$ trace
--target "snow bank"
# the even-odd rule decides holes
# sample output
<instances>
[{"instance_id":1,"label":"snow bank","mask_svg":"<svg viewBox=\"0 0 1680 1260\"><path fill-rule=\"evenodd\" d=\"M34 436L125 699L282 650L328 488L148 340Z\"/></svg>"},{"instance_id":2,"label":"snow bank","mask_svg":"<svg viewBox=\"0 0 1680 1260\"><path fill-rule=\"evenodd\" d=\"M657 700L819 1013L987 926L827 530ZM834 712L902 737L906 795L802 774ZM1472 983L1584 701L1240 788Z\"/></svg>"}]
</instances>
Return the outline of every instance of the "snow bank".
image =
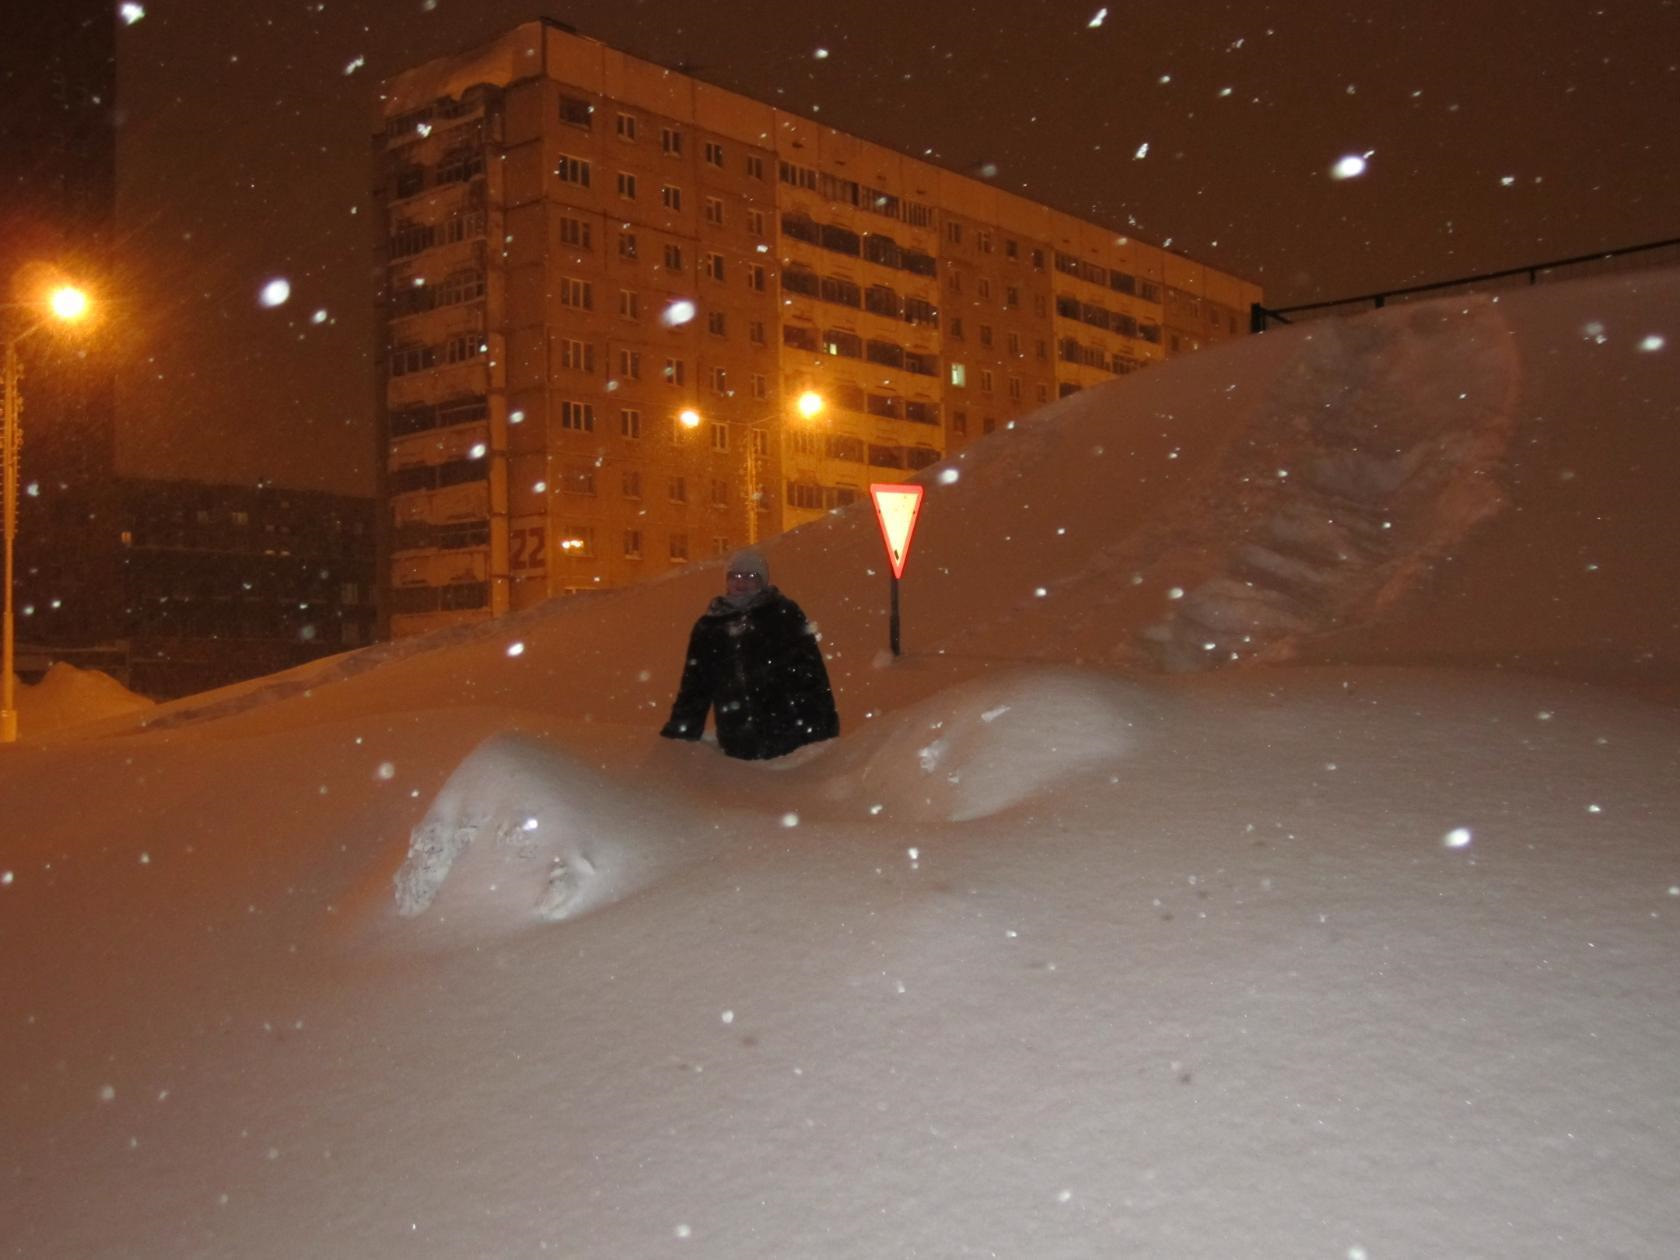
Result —
<instances>
[{"instance_id":1,"label":"snow bank","mask_svg":"<svg viewBox=\"0 0 1680 1260\"><path fill-rule=\"evenodd\" d=\"M80 669L66 662L55 662L35 685L19 684L16 693L20 732L26 738L57 733L81 724L143 712L154 707L154 702L129 690L111 676L100 671Z\"/></svg>"},{"instance_id":2,"label":"snow bank","mask_svg":"<svg viewBox=\"0 0 1680 1260\"><path fill-rule=\"evenodd\" d=\"M426 916L427 940L501 934L533 923L570 918L617 900L656 879L664 870L701 857L707 848L698 826L644 785L613 779L542 741L510 733L485 739L453 772L410 837L407 857L394 877L396 909L404 917Z\"/></svg>"},{"instance_id":3,"label":"snow bank","mask_svg":"<svg viewBox=\"0 0 1680 1260\"><path fill-rule=\"evenodd\" d=\"M1068 669L1023 667L954 685L917 704L879 718L854 737L849 735L831 759L819 764L821 797L867 808L891 822L961 822L984 818L1066 786L1090 773L1114 771L1141 746L1164 701L1144 688L1095 673Z\"/></svg>"}]
</instances>

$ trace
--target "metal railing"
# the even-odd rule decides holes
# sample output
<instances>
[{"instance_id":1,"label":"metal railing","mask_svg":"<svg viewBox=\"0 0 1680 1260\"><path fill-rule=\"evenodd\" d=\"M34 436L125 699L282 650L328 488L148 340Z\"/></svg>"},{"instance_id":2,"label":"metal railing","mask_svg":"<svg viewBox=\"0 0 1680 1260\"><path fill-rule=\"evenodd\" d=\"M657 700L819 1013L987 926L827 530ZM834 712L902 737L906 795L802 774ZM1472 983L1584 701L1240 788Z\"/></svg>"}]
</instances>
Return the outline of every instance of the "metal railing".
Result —
<instances>
[{"instance_id":1,"label":"metal railing","mask_svg":"<svg viewBox=\"0 0 1680 1260\"><path fill-rule=\"evenodd\" d=\"M1262 333L1274 324L1293 324L1300 315L1328 315L1383 308L1390 301L1486 289L1506 283L1523 282L1530 285L1588 274L1637 269L1680 261L1680 237L1509 269L1361 295L1274 309L1252 303L1250 332Z\"/></svg>"}]
</instances>

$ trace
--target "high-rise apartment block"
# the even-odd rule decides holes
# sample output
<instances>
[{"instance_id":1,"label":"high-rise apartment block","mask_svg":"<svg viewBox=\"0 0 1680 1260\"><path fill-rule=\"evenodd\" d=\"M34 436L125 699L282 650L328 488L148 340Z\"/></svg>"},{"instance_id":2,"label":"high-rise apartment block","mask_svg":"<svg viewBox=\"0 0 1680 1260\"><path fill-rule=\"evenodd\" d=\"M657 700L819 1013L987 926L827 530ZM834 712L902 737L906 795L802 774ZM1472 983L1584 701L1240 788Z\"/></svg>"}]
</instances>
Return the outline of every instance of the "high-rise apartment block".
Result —
<instances>
[{"instance_id":1,"label":"high-rise apartment block","mask_svg":"<svg viewBox=\"0 0 1680 1260\"><path fill-rule=\"evenodd\" d=\"M809 521L867 494L869 482L900 480L1046 401L1244 331L1259 287L1169 251L603 45L542 19L469 53L425 64L386 83L383 130L375 142L385 284L383 401L391 632L400 635L525 607L555 594L616 588Z\"/></svg>"}]
</instances>

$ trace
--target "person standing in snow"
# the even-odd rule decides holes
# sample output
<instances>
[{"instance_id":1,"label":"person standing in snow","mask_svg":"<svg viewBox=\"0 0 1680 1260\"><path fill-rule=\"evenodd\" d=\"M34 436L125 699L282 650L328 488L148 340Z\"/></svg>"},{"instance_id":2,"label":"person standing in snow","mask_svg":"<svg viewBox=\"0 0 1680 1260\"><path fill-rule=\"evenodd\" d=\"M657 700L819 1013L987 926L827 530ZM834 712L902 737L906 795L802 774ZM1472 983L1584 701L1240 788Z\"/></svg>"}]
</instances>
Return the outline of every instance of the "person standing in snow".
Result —
<instances>
[{"instance_id":1,"label":"person standing in snow","mask_svg":"<svg viewBox=\"0 0 1680 1260\"><path fill-rule=\"evenodd\" d=\"M727 755L743 759L770 759L839 734L839 722L822 653L811 625L797 604L768 583L768 564L760 551L748 547L733 554L728 563L725 594L713 599L691 631L683 673L670 718L659 733L665 738L696 741L703 735L708 712L714 710L718 744Z\"/></svg>"}]
</instances>

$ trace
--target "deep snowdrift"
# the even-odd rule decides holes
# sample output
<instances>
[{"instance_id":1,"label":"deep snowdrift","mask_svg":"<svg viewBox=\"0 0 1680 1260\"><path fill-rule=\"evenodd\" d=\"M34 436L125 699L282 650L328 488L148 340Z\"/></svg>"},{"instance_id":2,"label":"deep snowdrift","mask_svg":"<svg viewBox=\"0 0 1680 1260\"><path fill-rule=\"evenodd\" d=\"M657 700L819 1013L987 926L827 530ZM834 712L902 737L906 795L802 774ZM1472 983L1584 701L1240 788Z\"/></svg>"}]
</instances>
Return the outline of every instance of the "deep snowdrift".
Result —
<instances>
[{"instance_id":1,"label":"deep snowdrift","mask_svg":"<svg viewBox=\"0 0 1680 1260\"><path fill-rule=\"evenodd\" d=\"M777 763L742 763L658 739L689 623L719 581L715 564L613 596L342 657L0 755L0 995L8 1068L0 1085L2 1247L11 1254L160 1256L975 1255L1668 1255L1680 1233L1671 1166L1679 1145L1680 711L1680 670L1674 503L1674 272L1390 310L1248 341L1065 400L927 475L930 494L904 586L906 657L885 657L885 571L868 509L839 514L768 546L774 577L821 622L846 734Z\"/></svg>"}]
</instances>

